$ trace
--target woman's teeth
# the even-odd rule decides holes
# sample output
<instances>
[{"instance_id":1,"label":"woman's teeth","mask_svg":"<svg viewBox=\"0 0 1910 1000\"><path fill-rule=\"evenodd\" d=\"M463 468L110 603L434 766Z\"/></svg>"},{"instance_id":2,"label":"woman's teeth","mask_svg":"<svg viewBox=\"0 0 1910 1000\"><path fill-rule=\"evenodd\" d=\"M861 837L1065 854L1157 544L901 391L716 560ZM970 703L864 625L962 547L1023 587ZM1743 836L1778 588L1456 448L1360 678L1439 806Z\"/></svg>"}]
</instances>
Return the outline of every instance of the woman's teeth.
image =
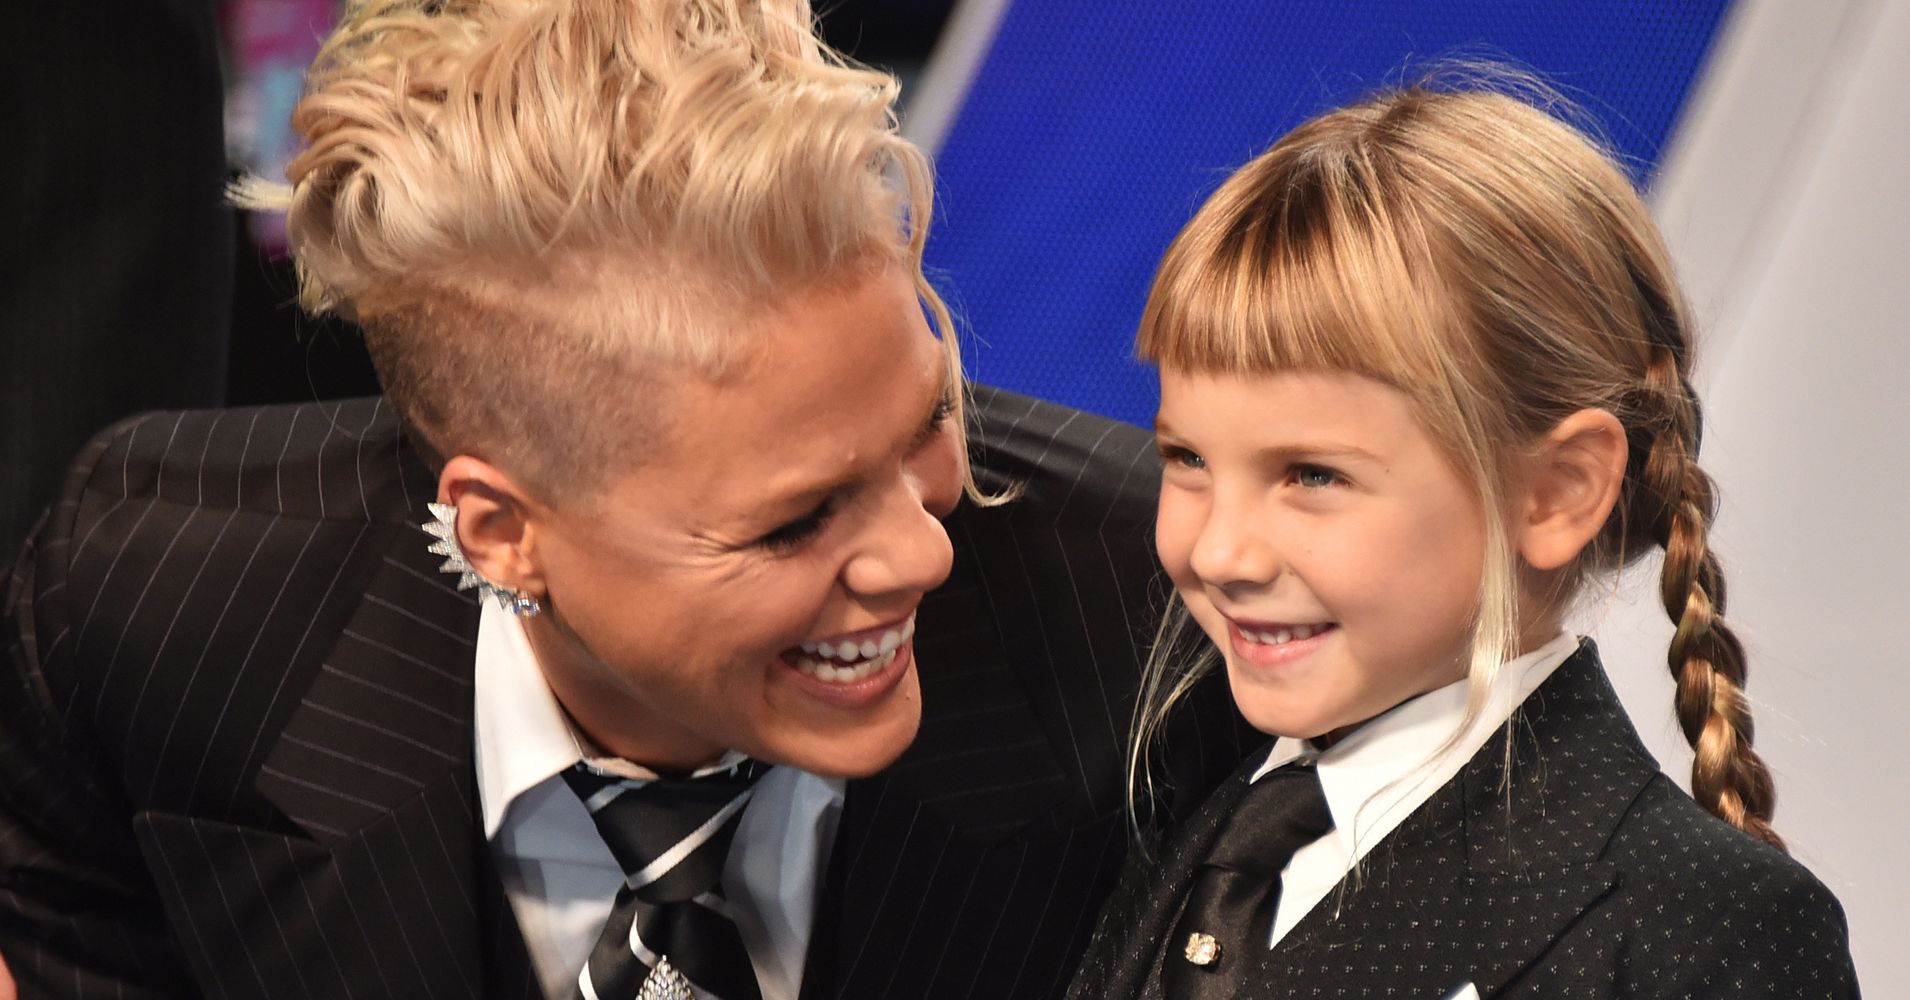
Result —
<instances>
[{"instance_id":1,"label":"woman's teeth","mask_svg":"<svg viewBox=\"0 0 1910 1000\"><path fill-rule=\"evenodd\" d=\"M862 660L853 665L847 665L813 659L806 655L797 659L796 664L798 670L805 675L827 682L846 684L854 683L865 679L890 665L897 655L897 650L892 649L872 659Z\"/></svg>"},{"instance_id":2,"label":"woman's teeth","mask_svg":"<svg viewBox=\"0 0 1910 1000\"><path fill-rule=\"evenodd\" d=\"M828 682L847 684L862 680L887 667L893 662L900 647L914 635L915 619L912 615L901 626L884 632L879 639L828 641L801 644L799 655L792 658L797 669L804 674Z\"/></svg>"},{"instance_id":3,"label":"woman's teeth","mask_svg":"<svg viewBox=\"0 0 1910 1000\"><path fill-rule=\"evenodd\" d=\"M1304 640L1326 631L1333 626L1328 624L1282 627L1268 631L1250 630L1242 627L1240 633L1252 643L1267 645L1282 645L1295 640Z\"/></svg>"}]
</instances>

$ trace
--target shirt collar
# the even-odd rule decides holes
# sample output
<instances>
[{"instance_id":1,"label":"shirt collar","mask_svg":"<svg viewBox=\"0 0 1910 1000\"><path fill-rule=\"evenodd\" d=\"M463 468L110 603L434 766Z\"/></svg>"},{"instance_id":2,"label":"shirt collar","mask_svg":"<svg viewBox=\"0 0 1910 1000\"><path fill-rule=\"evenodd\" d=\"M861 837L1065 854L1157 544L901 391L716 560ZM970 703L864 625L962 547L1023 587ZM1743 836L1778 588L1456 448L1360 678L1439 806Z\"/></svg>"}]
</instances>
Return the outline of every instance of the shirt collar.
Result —
<instances>
[{"instance_id":1,"label":"shirt collar","mask_svg":"<svg viewBox=\"0 0 1910 1000\"><path fill-rule=\"evenodd\" d=\"M490 602L483 602L475 654L474 738L476 771L486 839L494 839L513 800L577 762L585 755L567 716L551 691L537 663L521 621Z\"/></svg>"},{"instance_id":2,"label":"shirt collar","mask_svg":"<svg viewBox=\"0 0 1910 1000\"><path fill-rule=\"evenodd\" d=\"M1307 741L1286 737L1279 738L1253 780L1296 760L1314 761L1346 857L1357 858L1400 823L1481 748L1527 697L1576 651L1579 640L1564 632L1549 642L1502 665L1480 711L1461 734L1471 685L1464 679L1414 698L1366 723L1324 751L1315 751Z\"/></svg>"},{"instance_id":3,"label":"shirt collar","mask_svg":"<svg viewBox=\"0 0 1910 1000\"><path fill-rule=\"evenodd\" d=\"M626 760L602 754L572 723L552 692L538 664L521 620L487 601L482 606L475 656L474 735L476 768L486 840L494 839L514 801L582 759L605 773L636 780L655 780L658 773ZM727 770L748 759L739 752L729 751L716 761L693 772L692 779Z\"/></svg>"}]
</instances>

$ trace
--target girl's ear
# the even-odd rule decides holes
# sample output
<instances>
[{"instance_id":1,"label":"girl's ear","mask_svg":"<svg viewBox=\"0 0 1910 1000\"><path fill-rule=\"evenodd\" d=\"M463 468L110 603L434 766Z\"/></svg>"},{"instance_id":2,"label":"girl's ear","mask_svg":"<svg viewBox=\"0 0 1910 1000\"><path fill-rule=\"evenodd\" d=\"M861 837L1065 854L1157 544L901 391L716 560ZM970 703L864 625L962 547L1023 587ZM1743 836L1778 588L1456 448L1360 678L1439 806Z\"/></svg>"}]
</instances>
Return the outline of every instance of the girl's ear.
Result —
<instances>
[{"instance_id":1,"label":"girl's ear","mask_svg":"<svg viewBox=\"0 0 1910 1000\"><path fill-rule=\"evenodd\" d=\"M1603 409L1584 409L1566 417L1546 435L1527 459L1516 538L1517 549L1525 564L1547 572L1566 566L1597 536L1617 502L1627 465L1627 442L1623 426L1613 414Z\"/></svg>"},{"instance_id":2,"label":"girl's ear","mask_svg":"<svg viewBox=\"0 0 1910 1000\"><path fill-rule=\"evenodd\" d=\"M440 476L437 502L457 506L457 539L468 564L490 583L536 597L547 593L537 555L538 526L530 514L536 508L528 495L509 476L485 461L465 454L448 460Z\"/></svg>"}]
</instances>

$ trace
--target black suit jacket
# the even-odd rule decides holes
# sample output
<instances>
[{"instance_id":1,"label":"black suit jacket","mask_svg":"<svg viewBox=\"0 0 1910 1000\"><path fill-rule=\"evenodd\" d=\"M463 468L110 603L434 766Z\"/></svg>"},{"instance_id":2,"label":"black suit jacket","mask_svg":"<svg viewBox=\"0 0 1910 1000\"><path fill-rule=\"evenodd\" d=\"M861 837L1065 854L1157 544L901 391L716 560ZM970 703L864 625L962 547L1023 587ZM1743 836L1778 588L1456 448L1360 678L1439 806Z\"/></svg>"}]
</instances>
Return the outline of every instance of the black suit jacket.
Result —
<instances>
[{"instance_id":1,"label":"black suit jacket","mask_svg":"<svg viewBox=\"0 0 1910 1000\"><path fill-rule=\"evenodd\" d=\"M479 831L470 734L476 604L437 571L418 526L436 483L380 400L150 415L103 434L88 448L11 584L8 657L0 688L0 947L27 996L522 997L536 994L529 964ZM1030 400L983 390L974 409L971 446L984 485L1027 484L1023 498L1001 509L962 508L948 522L957 553L952 579L923 603L917 640L925 713L918 741L886 772L850 784L820 902L804 998L1053 997L1062 991L1124 856L1122 748L1158 591L1149 543L1157 467L1143 432ZM1245 752L1222 687L1212 690L1203 750L1180 762L1187 784L1217 783Z\"/></svg>"},{"instance_id":2,"label":"black suit jacket","mask_svg":"<svg viewBox=\"0 0 1910 1000\"><path fill-rule=\"evenodd\" d=\"M233 304L234 218L225 201L227 165L218 4L210 0L93 0L76 4L0 3L0 131L8 151L0 160L0 427L0 552L14 553L61 485L64 465L98 428L129 414L153 408L215 405L226 398L229 319Z\"/></svg>"},{"instance_id":3,"label":"black suit jacket","mask_svg":"<svg viewBox=\"0 0 1910 1000\"><path fill-rule=\"evenodd\" d=\"M1858 995L1842 911L1827 889L1797 862L1706 813L1663 774L1640 742L1588 641L1523 704L1514 721L1368 855L1361 867L1262 957L1239 997L1441 999L1469 981L1484 998L1850 998ZM1255 753L1157 853L1129 861L1069 996L1113 1000L1160 997L1154 971L1194 871L1265 756Z\"/></svg>"}]
</instances>

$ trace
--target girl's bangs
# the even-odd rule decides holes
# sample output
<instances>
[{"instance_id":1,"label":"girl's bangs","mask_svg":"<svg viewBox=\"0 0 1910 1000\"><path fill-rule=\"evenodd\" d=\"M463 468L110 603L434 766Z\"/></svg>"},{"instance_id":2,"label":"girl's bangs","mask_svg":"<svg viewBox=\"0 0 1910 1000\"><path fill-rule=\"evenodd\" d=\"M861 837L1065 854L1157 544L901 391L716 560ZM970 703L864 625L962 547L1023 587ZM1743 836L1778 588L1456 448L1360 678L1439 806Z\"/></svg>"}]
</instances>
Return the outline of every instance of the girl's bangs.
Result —
<instances>
[{"instance_id":1,"label":"girl's bangs","mask_svg":"<svg viewBox=\"0 0 1910 1000\"><path fill-rule=\"evenodd\" d=\"M1451 311L1432 280L1430 255L1407 239L1419 228L1376 203L1369 178L1339 178L1340 184L1327 183L1318 173L1278 185L1254 177L1251 188L1281 192L1281 197L1240 197L1241 180L1256 171L1251 166L1227 184L1181 234L1164 259L1143 316L1136 349L1141 358L1163 368L1254 376L1294 370L1342 371L1367 376L1418 397L1427 381L1447 378L1436 339L1449 325Z\"/></svg>"}]
</instances>

